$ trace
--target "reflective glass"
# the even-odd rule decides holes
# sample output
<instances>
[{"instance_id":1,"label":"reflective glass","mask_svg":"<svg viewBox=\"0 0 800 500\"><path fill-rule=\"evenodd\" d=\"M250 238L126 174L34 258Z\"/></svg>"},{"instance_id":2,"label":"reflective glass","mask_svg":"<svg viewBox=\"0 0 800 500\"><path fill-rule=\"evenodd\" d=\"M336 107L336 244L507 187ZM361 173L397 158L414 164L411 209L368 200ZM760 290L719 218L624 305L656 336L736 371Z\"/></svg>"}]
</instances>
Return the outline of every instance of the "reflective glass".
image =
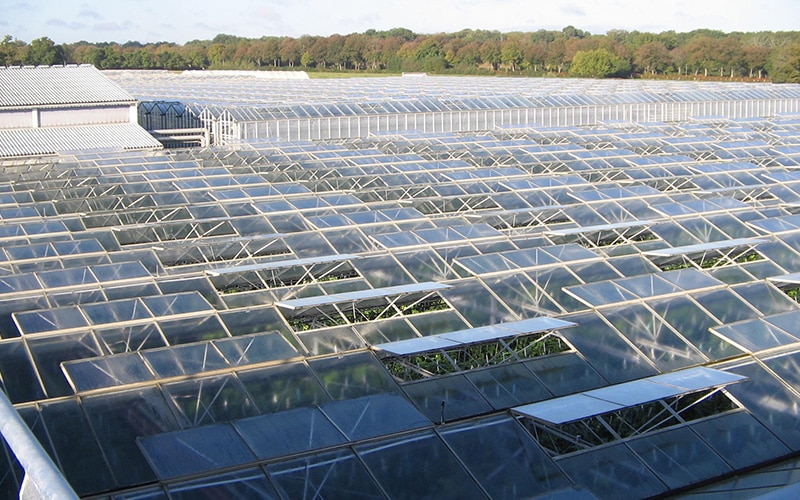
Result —
<instances>
[{"instance_id":1,"label":"reflective glass","mask_svg":"<svg viewBox=\"0 0 800 500\"><path fill-rule=\"evenodd\" d=\"M425 416L433 422L444 422L485 413L492 410L490 405L476 388L462 375L457 375L419 381L403 386L403 390Z\"/></svg>"},{"instance_id":2,"label":"reflective glass","mask_svg":"<svg viewBox=\"0 0 800 500\"><path fill-rule=\"evenodd\" d=\"M539 493L543 493L567 487L571 484L534 441L514 420L501 416L443 428L441 432L442 437L492 498L501 498L514 499L522 497L532 497Z\"/></svg>"},{"instance_id":3,"label":"reflective glass","mask_svg":"<svg viewBox=\"0 0 800 500\"><path fill-rule=\"evenodd\" d=\"M216 498L242 498L279 499L280 497L261 469L246 469L246 470L229 473L209 476L199 479L171 484L168 488L170 498L191 500L199 497Z\"/></svg>"},{"instance_id":4,"label":"reflective glass","mask_svg":"<svg viewBox=\"0 0 800 500\"><path fill-rule=\"evenodd\" d=\"M729 465L695 434L688 428L680 428L628 441L629 446L649 468L653 470L670 488L678 488L728 473L731 469Z\"/></svg>"},{"instance_id":5,"label":"reflective glass","mask_svg":"<svg viewBox=\"0 0 800 500\"><path fill-rule=\"evenodd\" d=\"M161 479L165 479L201 473L254 461L255 456L230 424L217 424L154 435L140 440L140 445L157 476Z\"/></svg>"},{"instance_id":6,"label":"reflective glass","mask_svg":"<svg viewBox=\"0 0 800 500\"><path fill-rule=\"evenodd\" d=\"M338 450L309 457L266 466L267 472L286 498L347 498L360 499L383 498L382 493L367 470L350 450Z\"/></svg>"},{"instance_id":7,"label":"reflective glass","mask_svg":"<svg viewBox=\"0 0 800 500\"><path fill-rule=\"evenodd\" d=\"M232 423L235 428L259 459L271 458L338 445L346 442L346 438L342 434L318 408L299 408L293 410L237 420Z\"/></svg>"},{"instance_id":8,"label":"reflective glass","mask_svg":"<svg viewBox=\"0 0 800 500\"><path fill-rule=\"evenodd\" d=\"M619 444L568 457L557 462L572 480L584 486L600 497L610 497L619 493L619 485L624 484L628 494L638 497L652 496L664 492L667 488L640 459L623 444Z\"/></svg>"},{"instance_id":9,"label":"reflective glass","mask_svg":"<svg viewBox=\"0 0 800 500\"><path fill-rule=\"evenodd\" d=\"M393 498L418 498L446 496L456 498L486 498L478 486L439 437L431 432L422 432L413 435L355 447L356 451L386 493ZM391 471L388 475L382 471Z\"/></svg>"}]
</instances>

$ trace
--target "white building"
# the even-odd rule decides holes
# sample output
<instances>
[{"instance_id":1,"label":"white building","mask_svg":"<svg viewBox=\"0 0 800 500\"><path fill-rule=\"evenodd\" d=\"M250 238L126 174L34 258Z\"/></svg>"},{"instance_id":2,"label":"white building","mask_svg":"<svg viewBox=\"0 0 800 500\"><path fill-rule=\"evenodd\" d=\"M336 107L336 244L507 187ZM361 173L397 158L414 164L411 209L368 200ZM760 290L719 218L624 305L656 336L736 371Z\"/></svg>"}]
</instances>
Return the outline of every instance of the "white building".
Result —
<instances>
[{"instance_id":1,"label":"white building","mask_svg":"<svg viewBox=\"0 0 800 500\"><path fill-rule=\"evenodd\" d=\"M160 143L137 124L137 100L90 65L80 66L20 67L0 68L0 157L52 154L63 151L152 149L161 147Z\"/></svg>"}]
</instances>

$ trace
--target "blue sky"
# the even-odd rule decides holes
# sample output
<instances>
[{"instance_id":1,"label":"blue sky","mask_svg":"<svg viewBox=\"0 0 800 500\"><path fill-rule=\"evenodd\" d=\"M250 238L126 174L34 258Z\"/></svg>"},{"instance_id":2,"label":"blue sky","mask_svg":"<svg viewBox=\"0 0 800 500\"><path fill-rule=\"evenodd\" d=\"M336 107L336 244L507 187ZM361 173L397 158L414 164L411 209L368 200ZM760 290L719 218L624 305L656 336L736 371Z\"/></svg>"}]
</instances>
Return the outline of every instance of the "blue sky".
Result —
<instances>
[{"instance_id":1,"label":"blue sky","mask_svg":"<svg viewBox=\"0 0 800 500\"><path fill-rule=\"evenodd\" d=\"M565 0L235 0L227 2L218 0L107 0L102 2L81 0L0 0L0 36L7 34L27 42L45 35L60 44L84 40L92 42L170 41L182 44L194 39L210 39L220 33L256 38L267 35L286 36L345 34L364 31L371 28L381 30L404 26L418 33L451 32L469 28L508 31L535 31L539 29L560 29L569 24L598 35L616 29L656 32L671 30L683 32L699 28L707 28L725 31L763 31L800 30L800 0Z\"/></svg>"}]
</instances>

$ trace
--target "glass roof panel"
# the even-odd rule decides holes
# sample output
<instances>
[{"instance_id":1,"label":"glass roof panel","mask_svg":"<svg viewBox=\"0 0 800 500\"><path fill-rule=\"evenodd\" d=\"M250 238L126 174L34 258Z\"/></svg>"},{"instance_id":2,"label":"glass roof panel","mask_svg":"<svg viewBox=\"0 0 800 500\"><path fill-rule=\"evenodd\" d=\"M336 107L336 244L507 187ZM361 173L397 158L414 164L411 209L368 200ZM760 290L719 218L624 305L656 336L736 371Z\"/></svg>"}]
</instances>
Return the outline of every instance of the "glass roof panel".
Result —
<instances>
[{"instance_id":1,"label":"glass roof panel","mask_svg":"<svg viewBox=\"0 0 800 500\"><path fill-rule=\"evenodd\" d=\"M79 392L108 387L119 386L152 380L154 378L141 358L137 353L133 353L114 356L65 362L62 366L65 373L75 391Z\"/></svg>"},{"instance_id":2,"label":"glass roof panel","mask_svg":"<svg viewBox=\"0 0 800 500\"><path fill-rule=\"evenodd\" d=\"M210 343L181 345L167 348L147 350L141 353L147 363L158 377L164 378L187 375L192 375L227 368L228 364Z\"/></svg>"},{"instance_id":3,"label":"glass roof panel","mask_svg":"<svg viewBox=\"0 0 800 500\"><path fill-rule=\"evenodd\" d=\"M604 449L576 455L560 460L559 464L572 480L584 486L601 498L614 495L620 482L625 483L628 493L637 497L652 496L664 492L667 488L640 460L629 448L622 444L617 444Z\"/></svg>"},{"instance_id":4,"label":"glass roof panel","mask_svg":"<svg viewBox=\"0 0 800 500\"><path fill-rule=\"evenodd\" d=\"M326 393L318 380L305 363L299 362L277 364L278 365L239 371L236 374L261 413L273 413L323 403L331 400L330 396Z\"/></svg>"},{"instance_id":5,"label":"glass roof panel","mask_svg":"<svg viewBox=\"0 0 800 500\"><path fill-rule=\"evenodd\" d=\"M399 497L420 498L445 491L450 495L460 498L477 498L482 496L480 489L456 458L439 437L430 432L422 432L410 436L388 440L381 443L356 446L356 452L373 474L383 470L392 470L391 474L377 474L378 481L383 490L391 497ZM406 480L413 477L414 481ZM407 459L413 456L414 460Z\"/></svg>"},{"instance_id":6,"label":"glass roof panel","mask_svg":"<svg viewBox=\"0 0 800 500\"><path fill-rule=\"evenodd\" d=\"M197 292L182 293L155 297L144 297L142 300L148 308L157 317L204 311L212 311L213 309L206 299L202 295Z\"/></svg>"},{"instance_id":7,"label":"glass roof panel","mask_svg":"<svg viewBox=\"0 0 800 500\"><path fill-rule=\"evenodd\" d=\"M81 309L93 325L139 320L152 318L152 314L144 306L141 300L137 299L128 299L102 303L82 305Z\"/></svg>"},{"instance_id":8,"label":"glass roof panel","mask_svg":"<svg viewBox=\"0 0 800 500\"><path fill-rule=\"evenodd\" d=\"M678 488L691 484L697 483L709 478L723 475L731 470L730 466L705 443L701 440L690 429L684 428L665 432L643 438L635 439L629 442L631 448L658 476L664 482L671 488Z\"/></svg>"},{"instance_id":9,"label":"glass roof panel","mask_svg":"<svg viewBox=\"0 0 800 500\"><path fill-rule=\"evenodd\" d=\"M476 386L485 399L491 404L494 409L500 410L549 398L551 395L545 387L536 380L531 378L530 373L523 364L513 364L509 365L500 365L485 369L473 371L466 374L469 381Z\"/></svg>"},{"instance_id":10,"label":"glass roof panel","mask_svg":"<svg viewBox=\"0 0 800 500\"><path fill-rule=\"evenodd\" d=\"M254 460L255 456L232 426L228 424L218 424L151 436L139 441L142 449L159 478L164 479L190 475L246 463Z\"/></svg>"},{"instance_id":11,"label":"glass roof panel","mask_svg":"<svg viewBox=\"0 0 800 500\"><path fill-rule=\"evenodd\" d=\"M216 474L193 480L171 483L167 488L169 498L190 500L198 497L219 498L243 498L252 496L263 499L276 500L280 497L261 469L248 469L224 474ZM130 497L121 498L131 498L149 498L150 491L145 491L141 497L135 493ZM163 495L162 490L158 489L159 494ZM162 498L155 495L151 498Z\"/></svg>"},{"instance_id":12,"label":"glass roof panel","mask_svg":"<svg viewBox=\"0 0 800 500\"><path fill-rule=\"evenodd\" d=\"M299 408L298 409L234 421L233 426L240 434L259 459L264 459L294 454L300 452L323 448L344 443L346 439L318 408Z\"/></svg>"},{"instance_id":13,"label":"glass roof panel","mask_svg":"<svg viewBox=\"0 0 800 500\"><path fill-rule=\"evenodd\" d=\"M532 497L538 494L551 493L555 490L571 486L567 479L521 427L507 417L494 417L458 425L450 426L442 430L442 437L492 498L503 499L518 498L521 490ZM481 451L475 454L476 449Z\"/></svg>"},{"instance_id":14,"label":"glass roof panel","mask_svg":"<svg viewBox=\"0 0 800 500\"><path fill-rule=\"evenodd\" d=\"M617 383L655 374L656 370L644 357L640 352L634 349L611 327L598 316L592 313L569 315L567 318L580 326L563 330L560 334L581 353L585 356L590 365L602 375L604 379L611 383Z\"/></svg>"},{"instance_id":15,"label":"glass roof panel","mask_svg":"<svg viewBox=\"0 0 800 500\"><path fill-rule=\"evenodd\" d=\"M603 282L589 283L582 285L571 286L563 289L567 292L571 294L591 307L596 307L616 303L625 302L637 299L635 294L611 281L605 281Z\"/></svg>"},{"instance_id":16,"label":"glass roof panel","mask_svg":"<svg viewBox=\"0 0 800 500\"><path fill-rule=\"evenodd\" d=\"M27 312L14 314L15 320L21 333L26 334L32 334L74 328L87 327L88 323L78 307L66 307L64 308Z\"/></svg>"},{"instance_id":17,"label":"glass roof panel","mask_svg":"<svg viewBox=\"0 0 800 500\"><path fill-rule=\"evenodd\" d=\"M489 412L492 408L474 385L463 375L450 376L426 379L404 385L403 390L421 412L431 421L439 423L482 414Z\"/></svg>"},{"instance_id":18,"label":"glass roof panel","mask_svg":"<svg viewBox=\"0 0 800 500\"><path fill-rule=\"evenodd\" d=\"M798 342L798 338L768 323L760 318L744 321L712 328L711 332L722 337L735 345L748 352L755 352L784 345L788 345Z\"/></svg>"},{"instance_id":19,"label":"glass roof panel","mask_svg":"<svg viewBox=\"0 0 800 500\"><path fill-rule=\"evenodd\" d=\"M354 399L350 399L328 403L320 406L320 410L352 441L377 437L429 426L431 422L426 418L402 396L393 394L378 394Z\"/></svg>"},{"instance_id":20,"label":"glass roof panel","mask_svg":"<svg viewBox=\"0 0 800 500\"><path fill-rule=\"evenodd\" d=\"M297 350L278 332L265 333L248 335L231 338L225 338L212 341L215 346L222 354L228 363L233 367L292 358L298 355Z\"/></svg>"},{"instance_id":21,"label":"glass roof panel","mask_svg":"<svg viewBox=\"0 0 800 500\"><path fill-rule=\"evenodd\" d=\"M753 416L745 412L733 412L691 424L691 428L715 451L737 470L785 454L788 449L779 439L768 430Z\"/></svg>"},{"instance_id":22,"label":"glass roof panel","mask_svg":"<svg viewBox=\"0 0 800 500\"><path fill-rule=\"evenodd\" d=\"M642 298L668 294L677 292L682 289L677 286L663 279L657 275L648 275L646 276L637 276L614 281L618 285Z\"/></svg>"},{"instance_id":23,"label":"glass roof panel","mask_svg":"<svg viewBox=\"0 0 800 500\"><path fill-rule=\"evenodd\" d=\"M305 498L309 496L323 498L377 498L383 496L382 492L375 483L373 477L351 450L342 449L270 465L266 467L268 473L285 498Z\"/></svg>"}]
</instances>

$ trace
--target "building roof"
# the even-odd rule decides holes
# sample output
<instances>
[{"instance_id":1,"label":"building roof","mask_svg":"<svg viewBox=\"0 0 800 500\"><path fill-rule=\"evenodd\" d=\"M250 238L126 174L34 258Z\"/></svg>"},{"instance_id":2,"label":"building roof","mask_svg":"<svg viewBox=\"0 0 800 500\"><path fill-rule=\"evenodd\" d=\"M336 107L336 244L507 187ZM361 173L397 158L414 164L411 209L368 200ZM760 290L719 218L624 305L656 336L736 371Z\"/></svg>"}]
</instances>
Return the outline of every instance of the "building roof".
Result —
<instances>
[{"instance_id":1,"label":"building roof","mask_svg":"<svg viewBox=\"0 0 800 500\"><path fill-rule=\"evenodd\" d=\"M136 123L122 123L119 124L85 125L80 126L33 128L25 129L0 129L0 157L42 156L65 152L97 150L128 150L157 149L162 147L161 143Z\"/></svg>"},{"instance_id":2,"label":"building roof","mask_svg":"<svg viewBox=\"0 0 800 500\"><path fill-rule=\"evenodd\" d=\"M136 99L91 65L81 65L79 66L34 66L0 68L0 107L25 107L73 104L132 102Z\"/></svg>"}]
</instances>

